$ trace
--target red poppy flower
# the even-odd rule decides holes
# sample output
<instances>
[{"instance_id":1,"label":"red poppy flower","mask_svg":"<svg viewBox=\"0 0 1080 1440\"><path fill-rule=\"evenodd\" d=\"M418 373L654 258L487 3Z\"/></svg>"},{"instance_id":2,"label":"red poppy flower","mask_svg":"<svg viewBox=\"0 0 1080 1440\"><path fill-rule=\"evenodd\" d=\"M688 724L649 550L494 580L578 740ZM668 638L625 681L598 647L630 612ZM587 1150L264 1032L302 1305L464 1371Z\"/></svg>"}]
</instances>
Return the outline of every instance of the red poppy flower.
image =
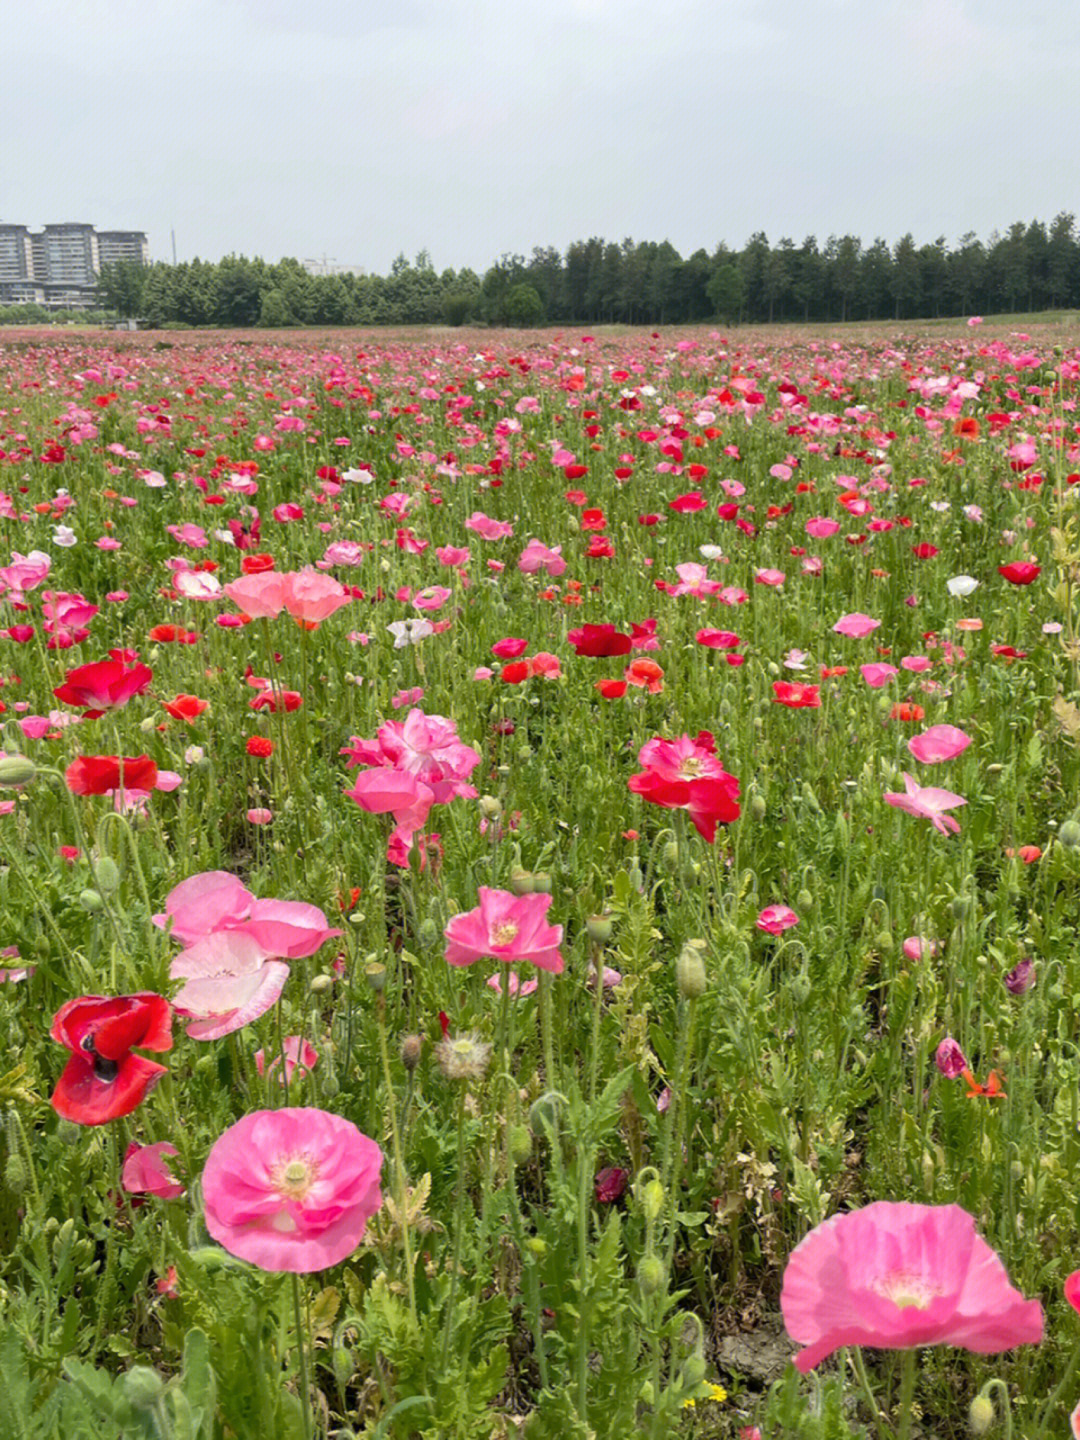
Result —
<instances>
[{"instance_id":1,"label":"red poppy flower","mask_svg":"<svg viewBox=\"0 0 1080 1440\"><path fill-rule=\"evenodd\" d=\"M624 677L629 684L647 689L650 694L662 693L664 672L661 666L654 661L642 657L631 662L624 673Z\"/></svg>"},{"instance_id":2,"label":"red poppy flower","mask_svg":"<svg viewBox=\"0 0 1080 1440\"><path fill-rule=\"evenodd\" d=\"M596 681L595 687L604 699L618 699L624 696L628 687L626 680L609 678Z\"/></svg>"},{"instance_id":3,"label":"red poppy flower","mask_svg":"<svg viewBox=\"0 0 1080 1440\"><path fill-rule=\"evenodd\" d=\"M164 702L163 709L173 718L182 720L190 724L208 708L208 702L196 696L182 693L178 695L173 701Z\"/></svg>"},{"instance_id":4,"label":"red poppy flower","mask_svg":"<svg viewBox=\"0 0 1080 1440\"><path fill-rule=\"evenodd\" d=\"M923 559L928 559L936 557L939 553L938 548L928 543L923 542L912 546L912 552L916 558Z\"/></svg>"},{"instance_id":5,"label":"red poppy flower","mask_svg":"<svg viewBox=\"0 0 1080 1440\"><path fill-rule=\"evenodd\" d=\"M65 771L65 780L72 793L83 795L106 794L121 788L121 763L123 768L123 787L129 790L150 790L155 787L158 776L157 764L146 755L133 757L100 756L83 755L77 758Z\"/></svg>"},{"instance_id":6,"label":"red poppy flower","mask_svg":"<svg viewBox=\"0 0 1080 1440\"><path fill-rule=\"evenodd\" d=\"M153 673L148 666L141 664L126 666L121 659L115 658L77 667L67 672L64 683L54 689L54 695L65 704L81 707L85 706L84 719L98 718L109 710L121 708L133 697L144 692L152 681Z\"/></svg>"},{"instance_id":7,"label":"red poppy flower","mask_svg":"<svg viewBox=\"0 0 1080 1440\"><path fill-rule=\"evenodd\" d=\"M917 722L923 720L925 716L925 711L923 707L911 702L902 701L894 704L890 712L890 719L906 722Z\"/></svg>"},{"instance_id":8,"label":"red poppy flower","mask_svg":"<svg viewBox=\"0 0 1080 1440\"><path fill-rule=\"evenodd\" d=\"M290 713L299 708L304 701L300 693L287 690L275 693L270 687L261 691L257 697L249 702L249 708L253 710L269 709L273 713L285 712Z\"/></svg>"},{"instance_id":9,"label":"red poppy flower","mask_svg":"<svg viewBox=\"0 0 1080 1440\"><path fill-rule=\"evenodd\" d=\"M979 1083L971 1071L965 1068L961 1076L967 1087L967 1098L983 1097L992 1098L1006 1098L998 1072L990 1070L985 1085Z\"/></svg>"},{"instance_id":10,"label":"red poppy flower","mask_svg":"<svg viewBox=\"0 0 1080 1440\"><path fill-rule=\"evenodd\" d=\"M778 681L773 683L775 701L789 708L820 708L819 686L796 682L788 682Z\"/></svg>"},{"instance_id":11,"label":"red poppy flower","mask_svg":"<svg viewBox=\"0 0 1080 1440\"><path fill-rule=\"evenodd\" d=\"M275 563L274 557L268 552L243 556L241 560L241 569L243 574L248 575L260 573L274 569Z\"/></svg>"},{"instance_id":12,"label":"red poppy flower","mask_svg":"<svg viewBox=\"0 0 1080 1440\"><path fill-rule=\"evenodd\" d=\"M605 529L607 522L603 510L598 508L583 509L581 520L581 531L601 531Z\"/></svg>"},{"instance_id":13,"label":"red poppy flower","mask_svg":"<svg viewBox=\"0 0 1080 1440\"><path fill-rule=\"evenodd\" d=\"M68 1001L55 1015L50 1032L51 1038L71 1051L71 1057L56 1086L50 1102L61 1116L78 1124L101 1125L136 1110L152 1087L166 1071L166 1067L131 1053L135 1046L157 1052L172 1049L171 1007L166 999L148 991L119 997L84 996Z\"/></svg>"},{"instance_id":14,"label":"red poppy flower","mask_svg":"<svg viewBox=\"0 0 1080 1440\"><path fill-rule=\"evenodd\" d=\"M701 492L693 491L684 494L669 502L669 508L680 514L696 512L707 508L707 502Z\"/></svg>"},{"instance_id":15,"label":"red poppy flower","mask_svg":"<svg viewBox=\"0 0 1080 1440\"><path fill-rule=\"evenodd\" d=\"M267 758L274 753L274 742L268 738L256 735L248 737L246 744L246 750L249 755L258 758Z\"/></svg>"},{"instance_id":16,"label":"red poppy flower","mask_svg":"<svg viewBox=\"0 0 1080 1440\"><path fill-rule=\"evenodd\" d=\"M570 631L566 637L578 656L595 657L606 657L623 655L629 653L632 647L632 638L624 633L618 632L613 624L585 624L582 628Z\"/></svg>"},{"instance_id":17,"label":"red poppy flower","mask_svg":"<svg viewBox=\"0 0 1080 1440\"><path fill-rule=\"evenodd\" d=\"M1041 566L1030 562L1013 562L999 567L999 573L1010 583L1020 586L1031 585L1041 572Z\"/></svg>"},{"instance_id":18,"label":"red poppy flower","mask_svg":"<svg viewBox=\"0 0 1080 1440\"><path fill-rule=\"evenodd\" d=\"M192 644L196 643L200 637L198 633L189 631L181 627L168 624L164 624L153 627L148 633L148 639L157 643L169 643Z\"/></svg>"},{"instance_id":19,"label":"red poppy flower","mask_svg":"<svg viewBox=\"0 0 1080 1440\"><path fill-rule=\"evenodd\" d=\"M517 660L504 665L500 673L500 679L505 683L516 685L522 683L530 677L530 666L528 660Z\"/></svg>"},{"instance_id":20,"label":"red poppy flower","mask_svg":"<svg viewBox=\"0 0 1080 1440\"><path fill-rule=\"evenodd\" d=\"M601 1204L609 1204L620 1198L625 1191L629 1177L629 1172L620 1167L613 1166L604 1168L596 1173L594 1185L597 1202Z\"/></svg>"}]
</instances>

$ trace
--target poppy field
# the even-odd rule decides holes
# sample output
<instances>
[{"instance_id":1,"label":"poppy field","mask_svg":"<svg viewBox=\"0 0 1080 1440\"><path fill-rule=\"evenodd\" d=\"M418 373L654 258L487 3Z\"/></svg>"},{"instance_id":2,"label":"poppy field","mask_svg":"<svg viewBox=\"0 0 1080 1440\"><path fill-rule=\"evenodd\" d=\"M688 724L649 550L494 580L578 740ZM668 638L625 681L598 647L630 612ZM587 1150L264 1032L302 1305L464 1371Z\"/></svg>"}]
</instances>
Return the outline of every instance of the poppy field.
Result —
<instances>
[{"instance_id":1,"label":"poppy field","mask_svg":"<svg viewBox=\"0 0 1080 1440\"><path fill-rule=\"evenodd\" d=\"M1065 337L972 321L927 332L600 331L126 335L14 332L0 343L0 1437L294 1437L758 1440L1057 1435L1080 1431L1080 634L1080 350Z\"/></svg>"}]
</instances>

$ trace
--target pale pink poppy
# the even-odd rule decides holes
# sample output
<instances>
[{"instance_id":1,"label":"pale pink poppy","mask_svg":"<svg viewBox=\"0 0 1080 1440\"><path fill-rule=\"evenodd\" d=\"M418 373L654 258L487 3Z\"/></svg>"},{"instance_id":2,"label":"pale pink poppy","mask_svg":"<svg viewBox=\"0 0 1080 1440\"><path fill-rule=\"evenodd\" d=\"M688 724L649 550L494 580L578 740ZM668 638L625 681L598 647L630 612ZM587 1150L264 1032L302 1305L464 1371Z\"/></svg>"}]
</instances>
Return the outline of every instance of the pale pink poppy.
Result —
<instances>
[{"instance_id":1,"label":"pale pink poppy","mask_svg":"<svg viewBox=\"0 0 1080 1440\"><path fill-rule=\"evenodd\" d=\"M267 951L250 935L235 930L214 932L197 941L179 954L170 964L170 977L185 982L172 1001L176 1012L192 1022L186 1030L190 1038L200 1040L217 1039L237 1031L267 1012L279 999L289 972L288 965L279 960L267 958Z\"/></svg>"},{"instance_id":2,"label":"pale pink poppy","mask_svg":"<svg viewBox=\"0 0 1080 1440\"><path fill-rule=\"evenodd\" d=\"M881 662L874 662L860 666L860 672L867 685L875 689L883 687L896 677L899 672L896 667L890 664Z\"/></svg>"},{"instance_id":3,"label":"pale pink poppy","mask_svg":"<svg viewBox=\"0 0 1080 1440\"><path fill-rule=\"evenodd\" d=\"M494 540L511 537L513 533L513 526L506 522L498 521L477 510L464 523L466 528L472 530L486 540Z\"/></svg>"},{"instance_id":4,"label":"pale pink poppy","mask_svg":"<svg viewBox=\"0 0 1080 1440\"><path fill-rule=\"evenodd\" d=\"M937 940L916 936L911 936L904 939L902 943L902 953L909 962L917 963L923 960L936 957L940 952L941 946Z\"/></svg>"},{"instance_id":5,"label":"pale pink poppy","mask_svg":"<svg viewBox=\"0 0 1080 1440\"><path fill-rule=\"evenodd\" d=\"M310 625L317 625L351 601L350 593L331 577L310 568L281 575L283 606L293 618Z\"/></svg>"},{"instance_id":6,"label":"pale pink poppy","mask_svg":"<svg viewBox=\"0 0 1080 1440\"><path fill-rule=\"evenodd\" d=\"M328 927L323 911L308 903L255 898L235 876L221 870L196 874L175 887L166 898L166 910L153 916L154 923L163 929L171 926L171 936L187 946L217 933L226 932L247 935L260 949L264 957L304 958L313 954L329 939L341 935L340 929Z\"/></svg>"},{"instance_id":7,"label":"pale pink poppy","mask_svg":"<svg viewBox=\"0 0 1080 1440\"><path fill-rule=\"evenodd\" d=\"M840 528L840 523L834 519L827 517L813 517L806 522L805 527L806 534L815 539L828 538L836 534Z\"/></svg>"},{"instance_id":8,"label":"pale pink poppy","mask_svg":"<svg viewBox=\"0 0 1080 1440\"><path fill-rule=\"evenodd\" d=\"M237 604L244 613L255 619L276 617L285 606L284 575L272 570L244 576L225 585L225 594Z\"/></svg>"},{"instance_id":9,"label":"pale pink poppy","mask_svg":"<svg viewBox=\"0 0 1080 1440\"><path fill-rule=\"evenodd\" d=\"M757 928L773 936L778 936L785 931L799 924L799 917L791 908L785 905L771 905L761 911L755 922Z\"/></svg>"},{"instance_id":10,"label":"pale pink poppy","mask_svg":"<svg viewBox=\"0 0 1080 1440\"><path fill-rule=\"evenodd\" d=\"M561 973L565 965L558 948L563 938L563 926L550 926L545 918L553 897L545 893L516 896L509 892L481 886L478 890L480 905L471 911L452 917L445 929L447 963L456 966L465 966L483 958L492 958L509 964L526 961L553 974Z\"/></svg>"},{"instance_id":11,"label":"pale pink poppy","mask_svg":"<svg viewBox=\"0 0 1080 1440\"><path fill-rule=\"evenodd\" d=\"M46 579L52 566L51 558L47 553L34 550L26 557L16 551L12 551L12 561L8 566L0 568L0 594L7 588L19 596L34 589Z\"/></svg>"},{"instance_id":12,"label":"pale pink poppy","mask_svg":"<svg viewBox=\"0 0 1080 1440\"><path fill-rule=\"evenodd\" d=\"M778 587L784 584L786 577L785 573L776 569L766 569L757 569L754 576L755 582L759 584L774 587Z\"/></svg>"},{"instance_id":13,"label":"pale pink poppy","mask_svg":"<svg viewBox=\"0 0 1080 1440\"><path fill-rule=\"evenodd\" d=\"M175 589L186 598L198 601L208 601L218 598L223 590L221 584L214 575L207 572L188 570L178 572L174 581Z\"/></svg>"},{"instance_id":14,"label":"pale pink poppy","mask_svg":"<svg viewBox=\"0 0 1080 1440\"><path fill-rule=\"evenodd\" d=\"M226 1130L212 1146L202 1177L206 1224L210 1235L230 1253L270 1272L311 1273L337 1264L356 1251L369 1220L382 1203L379 1179L384 1157L378 1145L344 1118L314 1108L286 1108L251 1112Z\"/></svg>"},{"instance_id":15,"label":"pale pink poppy","mask_svg":"<svg viewBox=\"0 0 1080 1440\"><path fill-rule=\"evenodd\" d=\"M540 982L534 978L524 982L520 981L516 973L510 970L506 978L507 987L511 996L517 998L524 998L536 992ZM500 996L503 994L503 979L498 975L491 975L486 982L487 986Z\"/></svg>"},{"instance_id":16,"label":"pale pink poppy","mask_svg":"<svg viewBox=\"0 0 1080 1440\"><path fill-rule=\"evenodd\" d=\"M860 612L855 612L842 616L832 627L834 632L850 638L864 638L881 626L881 621Z\"/></svg>"},{"instance_id":17,"label":"pale pink poppy","mask_svg":"<svg viewBox=\"0 0 1080 1440\"><path fill-rule=\"evenodd\" d=\"M946 762L959 756L972 742L972 737L952 725L944 724L934 726L912 737L908 742L908 749L915 759L924 764L937 764Z\"/></svg>"},{"instance_id":18,"label":"pale pink poppy","mask_svg":"<svg viewBox=\"0 0 1080 1440\"><path fill-rule=\"evenodd\" d=\"M440 586L429 586L417 592L413 597L412 604L419 610L423 612L437 612L452 596L452 591L446 587Z\"/></svg>"},{"instance_id":19,"label":"pale pink poppy","mask_svg":"<svg viewBox=\"0 0 1080 1440\"><path fill-rule=\"evenodd\" d=\"M121 1173L121 1183L124 1190L130 1194L149 1194L162 1199L173 1199L181 1197L185 1192L183 1184L177 1182L166 1164L166 1157L178 1155L178 1148L164 1141L145 1146L132 1142L127 1151Z\"/></svg>"},{"instance_id":20,"label":"pale pink poppy","mask_svg":"<svg viewBox=\"0 0 1080 1440\"><path fill-rule=\"evenodd\" d=\"M966 799L952 792L935 787L921 787L911 775L903 771L905 793L892 792L884 794L883 799L889 804L915 817L928 819L941 834L957 833L960 827L956 819L942 812L967 804Z\"/></svg>"},{"instance_id":21,"label":"pale pink poppy","mask_svg":"<svg viewBox=\"0 0 1080 1440\"><path fill-rule=\"evenodd\" d=\"M1002 1261L976 1231L974 1218L956 1205L934 1206L882 1200L856 1211L834 1216L812 1230L792 1251L784 1275L780 1304L788 1334L802 1347L793 1362L804 1375L844 1345L892 1349L947 1344L984 1354L998 1353L1022 1344L1039 1344L1043 1335L1043 1309L1037 1300L1027 1301L1010 1283Z\"/></svg>"}]
</instances>

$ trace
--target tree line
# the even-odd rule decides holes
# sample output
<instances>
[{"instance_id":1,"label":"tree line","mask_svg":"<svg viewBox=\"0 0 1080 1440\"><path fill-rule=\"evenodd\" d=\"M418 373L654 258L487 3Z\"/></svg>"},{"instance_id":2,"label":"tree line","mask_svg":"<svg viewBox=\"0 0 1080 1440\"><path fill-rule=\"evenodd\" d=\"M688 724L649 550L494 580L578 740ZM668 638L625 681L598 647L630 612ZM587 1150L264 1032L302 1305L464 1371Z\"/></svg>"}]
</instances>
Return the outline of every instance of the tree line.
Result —
<instances>
[{"instance_id":1,"label":"tree line","mask_svg":"<svg viewBox=\"0 0 1080 1440\"><path fill-rule=\"evenodd\" d=\"M346 273L314 276L295 258L273 264L232 254L217 263L199 260L143 267L127 262L102 269L98 302L119 316L136 316L152 326L228 326L482 324L522 326L567 323L681 324L714 321L729 323L893 320L1080 307L1080 243L1073 214L1061 213L1050 224L1018 222L984 242L970 232L951 248L943 237L919 246L908 233L890 247L881 237L867 246L855 235L770 242L764 233L753 234L740 251L720 243L712 253L700 248L684 259L670 242L612 242L597 237L573 242L564 253L553 247L534 247L531 256L503 255L480 276L470 269L436 271L426 250L411 263L400 254L386 276Z\"/></svg>"}]
</instances>

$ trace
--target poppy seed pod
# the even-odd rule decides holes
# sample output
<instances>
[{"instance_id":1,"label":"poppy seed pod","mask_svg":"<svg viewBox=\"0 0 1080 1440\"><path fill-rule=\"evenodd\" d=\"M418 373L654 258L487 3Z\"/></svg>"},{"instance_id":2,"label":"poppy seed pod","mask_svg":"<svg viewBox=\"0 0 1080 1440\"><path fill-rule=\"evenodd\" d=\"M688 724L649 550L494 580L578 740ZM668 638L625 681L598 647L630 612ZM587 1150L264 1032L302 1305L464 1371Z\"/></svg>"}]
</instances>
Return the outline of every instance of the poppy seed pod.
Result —
<instances>
[{"instance_id":1,"label":"poppy seed pod","mask_svg":"<svg viewBox=\"0 0 1080 1440\"><path fill-rule=\"evenodd\" d=\"M519 897L532 894L534 886L534 878L532 873L519 866L515 866L511 871L509 879L509 888L514 895Z\"/></svg>"}]
</instances>

